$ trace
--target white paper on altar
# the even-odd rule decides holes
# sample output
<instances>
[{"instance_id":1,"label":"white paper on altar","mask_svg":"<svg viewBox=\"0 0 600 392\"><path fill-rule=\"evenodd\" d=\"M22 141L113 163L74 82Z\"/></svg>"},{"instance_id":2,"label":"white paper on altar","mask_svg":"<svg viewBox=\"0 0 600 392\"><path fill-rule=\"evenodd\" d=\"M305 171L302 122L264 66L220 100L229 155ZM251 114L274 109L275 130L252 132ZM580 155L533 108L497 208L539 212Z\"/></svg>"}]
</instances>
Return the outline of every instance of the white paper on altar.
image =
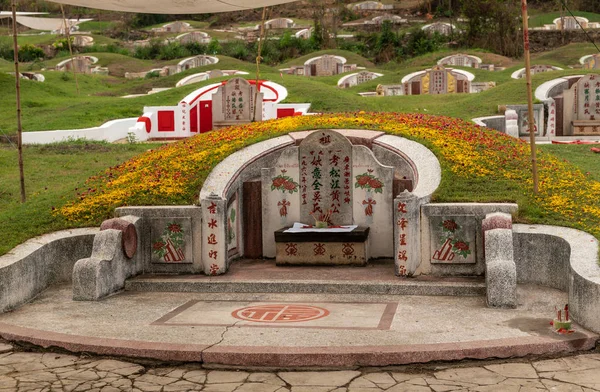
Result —
<instances>
[{"instance_id":1,"label":"white paper on altar","mask_svg":"<svg viewBox=\"0 0 600 392\"><path fill-rule=\"evenodd\" d=\"M296 233L309 232L332 233L336 233L351 232L358 227L357 225L343 226L331 228L317 228L301 223L295 222L292 227L284 231L284 233Z\"/></svg>"}]
</instances>

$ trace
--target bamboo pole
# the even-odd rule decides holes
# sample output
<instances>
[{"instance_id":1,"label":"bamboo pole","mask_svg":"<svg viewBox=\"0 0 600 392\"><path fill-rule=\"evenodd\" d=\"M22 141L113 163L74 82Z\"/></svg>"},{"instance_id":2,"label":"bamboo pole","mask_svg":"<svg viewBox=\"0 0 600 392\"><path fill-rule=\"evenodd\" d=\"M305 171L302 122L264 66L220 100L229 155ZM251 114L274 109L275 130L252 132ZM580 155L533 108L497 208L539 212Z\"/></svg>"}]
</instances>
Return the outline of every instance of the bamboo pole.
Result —
<instances>
[{"instance_id":1,"label":"bamboo pole","mask_svg":"<svg viewBox=\"0 0 600 392\"><path fill-rule=\"evenodd\" d=\"M16 96L17 118L17 137L18 158L20 181L20 187L21 203L26 203L23 156L22 139L21 105L20 86L20 78L18 54L17 26L16 15L16 0L11 0L12 16L12 21L14 56L15 76Z\"/></svg>"},{"instance_id":2,"label":"bamboo pole","mask_svg":"<svg viewBox=\"0 0 600 392\"><path fill-rule=\"evenodd\" d=\"M255 91L254 108L253 113L252 122L256 122L257 101L259 92L260 70L260 63L262 59L261 55L262 47L263 42L265 38L265 25L266 19L267 7L263 7L262 18L260 28L258 47L257 51L256 64L257 69L256 70L256 78Z\"/></svg>"},{"instance_id":3,"label":"bamboo pole","mask_svg":"<svg viewBox=\"0 0 600 392\"><path fill-rule=\"evenodd\" d=\"M70 39L70 26L68 26L68 23L66 18L65 15L63 4L60 4L60 6L63 18L65 30L71 61L71 65L76 85L76 89L78 96L80 93L77 74L73 55L72 47Z\"/></svg>"},{"instance_id":4,"label":"bamboo pole","mask_svg":"<svg viewBox=\"0 0 600 392\"><path fill-rule=\"evenodd\" d=\"M528 126L530 137L530 143L532 167L533 185L534 194L538 194L539 190L538 183L538 176L536 152L536 135L535 137L536 128L534 119L533 102L533 97L531 77L530 48L528 29L528 23L527 0L521 0L522 10L523 32L525 64L525 68L527 87L528 109Z\"/></svg>"}]
</instances>

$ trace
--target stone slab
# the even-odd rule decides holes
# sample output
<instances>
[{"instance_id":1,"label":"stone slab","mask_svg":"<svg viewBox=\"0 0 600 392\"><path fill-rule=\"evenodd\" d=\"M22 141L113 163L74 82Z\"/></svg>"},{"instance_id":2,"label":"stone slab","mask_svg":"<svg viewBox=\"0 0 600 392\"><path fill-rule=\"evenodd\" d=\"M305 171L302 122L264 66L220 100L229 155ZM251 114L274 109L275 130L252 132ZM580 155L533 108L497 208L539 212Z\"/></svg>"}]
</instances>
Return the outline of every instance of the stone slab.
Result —
<instances>
[{"instance_id":1,"label":"stone slab","mask_svg":"<svg viewBox=\"0 0 600 392\"><path fill-rule=\"evenodd\" d=\"M261 366L373 366L468 358L507 357L591 349L598 337L577 326L577 333L565 336L556 335L551 329L544 315L551 310L553 301L564 301L564 294L546 290L525 293L522 308L510 311L486 309L482 298L418 297L403 297L384 295L377 298L398 304L389 330L340 330L323 328L239 328L229 319L230 326L177 326L151 325L154 321L186 303L199 298L196 293L128 293L114 295L97 304L77 303L70 300L70 288L48 289L35 301L13 312L0 315L0 336L5 339L32 343L37 345L60 347L71 351L184 361L202 362L206 365ZM268 298L278 301L329 306L333 311L336 302L341 307L359 303L369 310L374 298L370 295L334 296L330 295L272 295ZM207 302L231 301L243 304L265 304L262 294L231 294L203 294L201 300ZM364 323L373 323L382 316L379 311L364 313ZM354 317L359 317L358 307L353 309ZM445 320L442 329L439 322L440 317ZM74 322L86 318L87 323Z\"/></svg>"}]
</instances>

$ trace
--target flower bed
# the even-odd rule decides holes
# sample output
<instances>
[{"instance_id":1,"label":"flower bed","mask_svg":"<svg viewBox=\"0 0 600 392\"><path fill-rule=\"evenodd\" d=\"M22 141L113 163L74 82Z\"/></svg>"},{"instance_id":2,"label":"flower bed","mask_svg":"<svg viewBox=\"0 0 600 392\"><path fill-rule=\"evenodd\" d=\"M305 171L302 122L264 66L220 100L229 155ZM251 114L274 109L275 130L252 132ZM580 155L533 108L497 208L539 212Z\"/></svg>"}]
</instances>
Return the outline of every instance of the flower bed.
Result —
<instances>
[{"instance_id":1,"label":"flower bed","mask_svg":"<svg viewBox=\"0 0 600 392\"><path fill-rule=\"evenodd\" d=\"M434 196L437 201L517 201L521 207L518 220L574 227L587 231L600 238L600 183L589 178L576 167L549 154L538 153L540 192L535 196L532 191L531 159L529 145L500 133L454 118L414 114L357 112L332 114L319 116L299 116L227 128L200 135L144 153L87 181L88 190L56 211L74 224L98 224L101 220L111 216L116 207L127 205L167 205L196 203L203 182L215 165L232 153L254 143L295 131L324 128L354 128L378 130L417 141L431 149L439 159L443 170L442 184Z\"/></svg>"}]
</instances>

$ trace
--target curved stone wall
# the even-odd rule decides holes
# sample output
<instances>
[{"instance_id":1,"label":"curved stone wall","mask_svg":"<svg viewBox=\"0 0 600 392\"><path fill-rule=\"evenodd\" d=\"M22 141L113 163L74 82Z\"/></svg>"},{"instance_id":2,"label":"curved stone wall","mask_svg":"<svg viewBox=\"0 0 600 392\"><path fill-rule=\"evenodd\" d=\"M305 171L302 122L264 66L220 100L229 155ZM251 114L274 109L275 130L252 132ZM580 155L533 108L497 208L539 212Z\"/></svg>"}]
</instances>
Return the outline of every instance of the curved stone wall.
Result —
<instances>
[{"instance_id":1,"label":"curved stone wall","mask_svg":"<svg viewBox=\"0 0 600 392\"><path fill-rule=\"evenodd\" d=\"M515 252L515 262L517 269L517 279L519 283L533 283L548 286L567 291L569 295L569 309L574 319L582 326L595 332L600 332L600 269L598 257L599 247L598 240L589 234L578 230L554 226L513 224Z\"/></svg>"},{"instance_id":2,"label":"curved stone wall","mask_svg":"<svg viewBox=\"0 0 600 392\"><path fill-rule=\"evenodd\" d=\"M74 264L80 259L90 256L95 235L100 230L96 228L86 228L61 231L34 238L15 248L7 254L0 257L0 313L13 309L29 301L51 285L71 281Z\"/></svg>"}]
</instances>

